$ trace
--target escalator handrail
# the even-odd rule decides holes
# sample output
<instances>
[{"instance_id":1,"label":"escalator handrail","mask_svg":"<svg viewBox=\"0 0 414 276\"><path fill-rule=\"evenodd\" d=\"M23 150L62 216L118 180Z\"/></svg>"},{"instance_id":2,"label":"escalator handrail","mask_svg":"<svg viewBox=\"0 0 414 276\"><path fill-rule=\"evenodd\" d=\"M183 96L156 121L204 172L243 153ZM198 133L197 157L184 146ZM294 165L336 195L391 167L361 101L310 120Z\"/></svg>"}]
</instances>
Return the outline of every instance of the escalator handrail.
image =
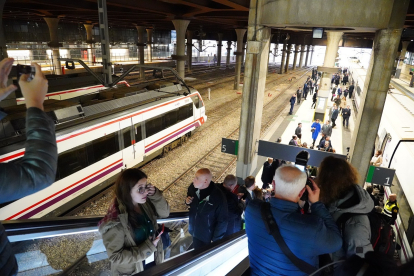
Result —
<instances>
[{"instance_id":1,"label":"escalator handrail","mask_svg":"<svg viewBox=\"0 0 414 276\"><path fill-rule=\"evenodd\" d=\"M79 217L73 216L71 217L60 217L31 219L17 220L12 220L2 221L3 226L6 230L6 232L9 237L17 235L32 234L50 232L65 230L70 230L82 232L82 229L86 229L97 228L98 223L104 216L95 216ZM171 212L168 218L164 219L157 219L161 223L166 220L188 219L188 211L179 211L177 212Z\"/></svg>"}]
</instances>

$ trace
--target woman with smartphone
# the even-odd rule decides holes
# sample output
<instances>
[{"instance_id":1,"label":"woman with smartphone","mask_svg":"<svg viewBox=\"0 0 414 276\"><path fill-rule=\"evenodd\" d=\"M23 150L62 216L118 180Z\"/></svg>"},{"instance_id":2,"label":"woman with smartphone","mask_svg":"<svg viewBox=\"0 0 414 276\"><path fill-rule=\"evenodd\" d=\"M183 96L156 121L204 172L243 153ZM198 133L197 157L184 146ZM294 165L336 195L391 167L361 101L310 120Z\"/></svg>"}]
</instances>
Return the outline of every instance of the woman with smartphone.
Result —
<instances>
[{"instance_id":1,"label":"woman with smartphone","mask_svg":"<svg viewBox=\"0 0 414 276\"><path fill-rule=\"evenodd\" d=\"M164 218L169 216L170 208L167 202L160 191L155 187L147 183L147 175L139 169L127 169L121 173L115 183L115 197L108 210L107 214L99 223L99 230L102 235L104 244L107 250L108 257L111 262L111 269L112 275L127 275L137 273L163 262L163 248L161 240L161 235L163 231L163 226L158 230L157 218Z\"/></svg>"}]
</instances>

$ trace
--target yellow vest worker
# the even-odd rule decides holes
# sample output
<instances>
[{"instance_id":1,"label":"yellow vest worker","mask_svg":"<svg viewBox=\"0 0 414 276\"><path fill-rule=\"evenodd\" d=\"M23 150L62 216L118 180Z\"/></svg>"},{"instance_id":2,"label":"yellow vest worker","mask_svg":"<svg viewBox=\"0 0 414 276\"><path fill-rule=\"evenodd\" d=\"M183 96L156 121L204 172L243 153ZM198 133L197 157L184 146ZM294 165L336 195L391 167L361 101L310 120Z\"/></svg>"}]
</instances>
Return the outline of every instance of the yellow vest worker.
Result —
<instances>
[{"instance_id":1,"label":"yellow vest worker","mask_svg":"<svg viewBox=\"0 0 414 276\"><path fill-rule=\"evenodd\" d=\"M399 206L396 199L396 194L391 194L388 199L384 206L384 208L382 212L383 215L387 217L389 224L394 224L395 220L396 220L399 209Z\"/></svg>"}]
</instances>

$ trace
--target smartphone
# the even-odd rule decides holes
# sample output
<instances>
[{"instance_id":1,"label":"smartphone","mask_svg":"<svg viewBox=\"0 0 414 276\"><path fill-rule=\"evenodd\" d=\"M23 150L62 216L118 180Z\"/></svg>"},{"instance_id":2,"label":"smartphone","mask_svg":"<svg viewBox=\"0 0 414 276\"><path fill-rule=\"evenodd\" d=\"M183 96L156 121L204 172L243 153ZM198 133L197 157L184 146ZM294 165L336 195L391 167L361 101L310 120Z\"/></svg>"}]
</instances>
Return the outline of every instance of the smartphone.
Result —
<instances>
[{"instance_id":1,"label":"smartphone","mask_svg":"<svg viewBox=\"0 0 414 276\"><path fill-rule=\"evenodd\" d=\"M17 81L19 81L21 75L24 74L29 74L28 82L29 81L31 81L35 76L35 72L36 68L34 66L26 65L22 65L18 64L17 66L16 64Z\"/></svg>"}]
</instances>

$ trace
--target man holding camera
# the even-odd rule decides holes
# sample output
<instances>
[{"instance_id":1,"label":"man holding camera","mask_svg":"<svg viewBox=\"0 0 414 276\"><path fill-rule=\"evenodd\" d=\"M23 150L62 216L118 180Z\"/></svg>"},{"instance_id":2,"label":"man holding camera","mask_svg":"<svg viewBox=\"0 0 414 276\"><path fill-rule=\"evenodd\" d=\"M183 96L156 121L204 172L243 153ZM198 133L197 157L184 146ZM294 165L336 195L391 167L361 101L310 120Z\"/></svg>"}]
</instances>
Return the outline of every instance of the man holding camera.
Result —
<instances>
[{"instance_id":1,"label":"man holding camera","mask_svg":"<svg viewBox=\"0 0 414 276\"><path fill-rule=\"evenodd\" d=\"M316 269L319 265L318 255L334 252L340 249L342 245L342 238L337 226L326 208L319 200L320 190L314 182L310 180L312 187L305 185L307 181L307 175L296 167L292 165L285 165L277 169L272 184L275 190L275 195L270 200L270 211L280 230L280 235L292 253L299 259ZM261 210L262 206L260 201L252 200L245 212L246 230L248 241L250 264L252 275L306 275L310 274L298 268L284 252L285 251L273 237L273 231L269 235ZM298 204L299 200L306 191L308 195L308 199L311 204L311 214L301 214Z\"/></svg>"}]
</instances>

